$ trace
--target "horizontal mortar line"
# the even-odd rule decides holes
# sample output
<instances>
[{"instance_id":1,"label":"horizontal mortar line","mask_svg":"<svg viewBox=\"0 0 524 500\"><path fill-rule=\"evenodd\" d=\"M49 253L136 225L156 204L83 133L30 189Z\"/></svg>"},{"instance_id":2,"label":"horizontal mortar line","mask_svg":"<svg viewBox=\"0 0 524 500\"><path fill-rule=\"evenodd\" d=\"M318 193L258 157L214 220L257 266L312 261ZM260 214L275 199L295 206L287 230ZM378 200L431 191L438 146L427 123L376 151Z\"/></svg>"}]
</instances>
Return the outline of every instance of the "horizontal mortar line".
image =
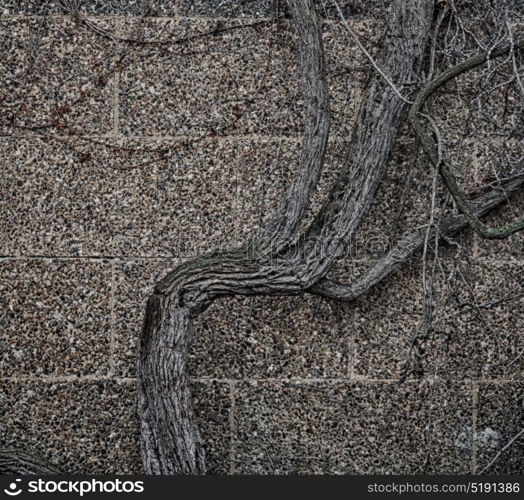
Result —
<instances>
[{"instance_id":1,"label":"horizontal mortar line","mask_svg":"<svg viewBox=\"0 0 524 500\"><path fill-rule=\"evenodd\" d=\"M58 376L46 375L41 377L28 375L29 376L21 376L5 377L2 379L11 382L31 382L54 383L66 383L85 382L114 381L120 383L135 383L137 378L127 377L117 377L109 375L70 375Z\"/></svg>"},{"instance_id":2,"label":"horizontal mortar line","mask_svg":"<svg viewBox=\"0 0 524 500\"><path fill-rule=\"evenodd\" d=\"M0 255L0 261L69 261L102 262L116 261L127 262L133 262L142 260L151 261L171 261L175 263L198 257L200 254L192 255L170 256L140 256L118 255L103 255L99 256L95 255L69 256L43 255ZM478 258L473 262L479 262L485 264L500 264L504 265L511 264L519 266L524 266L524 260L501 261L494 258ZM420 313L412 313L417 315Z\"/></svg>"},{"instance_id":3,"label":"horizontal mortar line","mask_svg":"<svg viewBox=\"0 0 524 500\"><path fill-rule=\"evenodd\" d=\"M203 137L201 138L197 135L127 135L120 133L118 138L123 139L138 140L142 141L150 139L162 141L193 140L199 139L200 142L226 142L234 141L238 142L245 141L274 141L278 140L293 141L298 141L303 139L302 135L273 135L251 134L227 134L229 135Z\"/></svg>"},{"instance_id":4,"label":"horizontal mortar line","mask_svg":"<svg viewBox=\"0 0 524 500\"><path fill-rule=\"evenodd\" d=\"M231 378L209 377L192 377L190 381L205 383L213 382L230 383L248 382L249 383L330 383L357 383L361 382L368 383L396 383L401 384L408 383L431 382L443 383L447 382L464 384L465 385L485 383L520 383L523 379L481 379L477 380L471 379L448 379L432 377L428 377L415 380L411 379L400 383L400 379L358 378L346 378L342 377L328 378L322 378L314 377L310 378L300 377L294 377L280 378L276 377L260 378L246 377L248 378Z\"/></svg>"},{"instance_id":5,"label":"horizontal mortar line","mask_svg":"<svg viewBox=\"0 0 524 500\"><path fill-rule=\"evenodd\" d=\"M125 135L120 132L117 136L113 133L105 135L88 135L81 137L74 136L55 134L57 139L68 138L74 141L76 137L80 142L84 139L90 139L100 141L115 141L120 140L139 141L143 144L132 145L128 145L124 142L120 144L108 142L111 147L135 147L139 150L142 146L146 147L145 143L159 141L174 141L172 142L197 140L202 144L225 143L260 142L264 143L271 142L278 142L301 143L303 139L303 135L273 135L243 134L234 134L222 136L207 137L201 138L195 135ZM0 140L5 141L28 140L32 140L43 137L36 132L29 134L14 134L4 135L0 134ZM341 144L350 142L350 136L343 136L337 135L330 138L330 144L336 143ZM147 144L148 149L154 147L154 144ZM103 149L104 145L95 145ZM51 138L45 137L46 141Z\"/></svg>"},{"instance_id":6,"label":"horizontal mortar line","mask_svg":"<svg viewBox=\"0 0 524 500\"><path fill-rule=\"evenodd\" d=\"M399 379L369 379L361 378L357 379L341 378L231 378L216 378L196 377L190 379L192 383L239 383L243 382L248 383L299 383L307 384L318 383L338 383L350 384L354 383L385 384L397 383L398 385L420 383L424 382L441 383L457 383L462 385L481 384L511 384L524 382L524 379L481 379L475 380L471 379L453 380L449 379L433 378L412 379L399 383ZM54 383L94 382L101 381L114 381L120 383L136 383L137 377L123 377L108 375L76 375L56 376L48 375L39 377L30 375L27 376L20 376L4 377L3 380L10 382L31 382Z\"/></svg>"},{"instance_id":7,"label":"horizontal mortar line","mask_svg":"<svg viewBox=\"0 0 524 500\"><path fill-rule=\"evenodd\" d=\"M282 141L297 142L303 139L303 135L270 135L248 134L232 134L221 136L217 136L201 137L197 135L133 135L123 134L120 132L119 134L89 135L79 136L63 134L52 134L58 138L84 140L96 140L100 141L105 140L132 140L149 142L158 141L183 141L198 140L203 143L224 142L261 141L261 142ZM14 139L13 140L29 139L33 140L37 137L43 137L37 132L17 134L0 134L0 138L4 140ZM344 141L349 141L349 135L347 138L343 137L332 138ZM112 146L119 147L128 147L124 144L114 144L108 143Z\"/></svg>"},{"instance_id":8,"label":"horizontal mortar line","mask_svg":"<svg viewBox=\"0 0 524 500\"><path fill-rule=\"evenodd\" d=\"M191 16L176 14L170 15L148 16L143 16L139 14L127 14L123 13L107 14L98 14L80 13L87 19L91 21L99 20L106 21L124 21L143 20L172 21L176 20L201 22L205 21L210 22L232 22L240 24L245 24L246 28L254 27L250 23L261 23L284 19L282 16L242 16L226 17L205 15L199 16ZM41 14L31 13L3 14L0 19L3 20L39 20L43 18L52 19L67 19L71 20L76 19L74 15L65 13L53 12L55 13ZM353 24L362 24L372 22L383 24L385 22L377 17L356 17L351 19ZM338 25L342 24L340 20L326 17L322 17L323 24ZM291 24L291 17L288 19Z\"/></svg>"},{"instance_id":9,"label":"horizontal mortar line","mask_svg":"<svg viewBox=\"0 0 524 500\"><path fill-rule=\"evenodd\" d=\"M212 21L245 21L249 22L264 21L270 21L274 18L265 16L257 17L250 16L232 17L206 16L187 16L175 14L171 15L149 16L143 16L139 14L127 14L123 13L105 14L97 14L81 12L82 16L89 20L167 20ZM53 19L75 19L74 15L67 13L54 12L46 14L26 13L17 13L3 14L0 19L12 19L16 20L25 19L40 19L44 18ZM325 20L330 22L333 20Z\"/></svg>"},{"instance_id":10,"label":"horizontal mortar line","mask_svg":"<svg viewBox=\"0 0 524 500\"><path fill-rule=\"evenodd\" d=\"M98 261L103 260L130 260L128 261L137 260L175 260L186 259L199 256L198 255L180 256L131 256L119 255L109 256L105 255L99 256L94 255L74 256L36 255L0 255L0 260L94 260Z\"/></svg>"},{"instance_id":11,"label":"horizontal mortar line","mask_svg":"<svg viewBox=\"0 0 524 500\"><path fill-rule=\"evenodd\" d=\"M516 259L508 259L497 257L489 257L479 256L472 260L473 263L478 262L483 263L496 264L500 264L504 265L511 264L524 265L524 259L514 258Z\"/></svg>"},{"instance_id":12,"label":"horizontal mortar line","mask_svg":"<svg viewBox=\"0 0 524 500\"><path fill-rule=\"evenodd\" d=\"M236 383L240 382L257 383L263 382L276 383L358 383L362 382L367 383L396 383L400 385L406 383L432 382L443 383L447 382L467 385L475 383L511 383L524 381L523 379L449 379L434 377L427 377L419 379L410 379L402 382L397 378L364 378L366 377L350 378L339 377L331 378L308 378L300 377L280 378L276 377L260 378L228 378L199 377L191 379L200 382L213 382Z\"/></svg>"},{"instance_id":13,"label":"horizontal mortar line","mask_svg":"<svg viewBox=\"0 0 524 500\"><path fill-rule=\"evenodd\" d=\"M65 256L43 255L0 255L0 261L74 261L97 262L105 262L116 261L125 262L148 261L163 261L176 263L199 257L201 254L196 254L192 255L170 256L134 256L118 255L110 256L106 255L98 256L93 256L89 255L83 256ZM524 261L508 261L501 264L511 264L520 266L524 266ZM499 261L482 261L486 264L502 263ZM419 316L421 313L415 312L408 314Z\"/></svg>"}]
</instances>

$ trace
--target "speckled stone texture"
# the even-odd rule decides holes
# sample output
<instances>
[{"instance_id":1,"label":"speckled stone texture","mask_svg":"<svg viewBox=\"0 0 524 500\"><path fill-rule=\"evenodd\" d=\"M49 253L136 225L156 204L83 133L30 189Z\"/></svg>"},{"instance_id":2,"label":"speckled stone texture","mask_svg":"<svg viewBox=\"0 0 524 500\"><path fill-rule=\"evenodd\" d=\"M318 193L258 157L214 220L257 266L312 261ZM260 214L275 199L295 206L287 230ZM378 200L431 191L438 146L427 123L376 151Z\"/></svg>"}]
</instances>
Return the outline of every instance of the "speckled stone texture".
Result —
<instances>
[{"instance_id":1,"label":"speckled stone texture","mask_svg":"<svg viewBox=\"0 0 524 500\"><path fill-rule=\"evenodd\" d=\"M160 13L167 15L172 15L177 13L177 0L157 0L153 1L145 0L78 0L79 8L80 12L86 15L131 15L135 16L144 15L154 15ZM67 14L71 13L71 2L59 0L14 0L6 10L13 13L22 13L43 15L48 14Z\"/></svg>"},{"instance_id":2,"label":"speckled stone texture","mask_svg":"<svg viewBox=\"0 0 524 500\"><path fill-rule=\"evenodd\" d=\"M135 375L136 358L138 353L138 342L142 325L142 319L148 295L152 293L155 283L177 264L175 259L140 259L138 260L119 260L114 262L114 281L115 285L114 300L114 319L113 323L114 353L113 358L115 374L126 377Z\"/></svg>"},{"instance_id":3,"label":"speckled stone texture","mask_svg":"<svg viewBox=\"0 0 524 500\"><path fill-rule=\"evenodd\" d=\"M347 332L341 329L335 321L338 308L322 300L312 297L268 298L264 297L250 298L237 297L230 300L226 304L219 301L199 318L195 326L193 349L191 355L191 373L193 377L227 379L277 377L338 377L347 375L350 344ZM119 261L115 266L114 343L114 360L116 373L120 376L134 376L137 347L146 298L152 291L155 282L174 266L176 261L166 259L158 260Z\"/></svg>"},{"instance_id":4,"label":"speckled stone texture","mask_svg":"<svg viewBox=\"0 0 524 500\"><path fill-rule=\"evenodd\" d=\"M504 240L487 241L477 237L477 243L480 255L489 259L501 259L521 262L524 249L524 233L519 232ZM495 214L489 215L485 221L493 227L501 227L513 220L521 214L520 208L524 205L524 195L520 193L514 196L502 209Z\"/></svg>"},{"instance_id":5,"label":"speckled stone texture","mask_svg":"<svg viewBox=\"0 0 524 500\"><path fill-rule=\"evenodd\" d=\"M2 305L0 339L0 375L2 379L12 376L27 376L106 375L109 369L110 349L111 293L111 273L109 263L102 261L84 261L31 259L27 260L0 260L0 300Z\"/></svg>"},{"instance_id":6,"label":"speckled stone texture","mask_svg":"<svg viewBox=\"0 0 524 500\"><path fill-rule=\"evenodd\" d=\"M495 383L480 384L478 389L479 407L477 421L477 429L475 443L477 450L477 469L482 472L487 466L486 473L497 474L521 474L524 469L524 458L522 454L522 448L524 444L523 436L517 439L514 445L491 466L489 466L502 447L510 442L522 430L524 423L524 384L519 382L505 384Z\"/></svg>"},{"instance_id":7,"label":"speckled stone texture","mask_svg":"<svg viewBox=\"0 0 524 500\"><path fill-rule=\"evenodd\" d=\"M191 256L209 250L220 241L223 246L235 244L235 218L237 190L237 173L234 168L235 144L210 143L197 145L176 153L176 144L143 143L140 147L155 150L173 148L170 154L138 152L115 159L120 154L100 144L87 142L73 149L55 140L27 139L8 140L0 138L0 149L6 161L4 175L4 196L2 200L0 243L3 255L15 255L158 256ZM124 142L123 147L135 147ZM94 157L86 160L85 153Z\"/></svg>"},{"instance_id":8,"label":"speckled stone texture","mask_svg":"<svg viewBox=\"0 0 524 500\"><path fill-rule=\"evenodd\" d=\"M45 459L65 472L76 474L126 474L141 473L141 468L138 423L136 417L136 391L134 381L99 380L95 381L43 382L31 380L3 381L0 396L0 446L10 448L20 448ZM216 382L194 382L193 387L195 411L206 445L209 473L224 473L229 471L229 452L231 436L229 427L230 391L228 384Z\"/></svg>"},{"instance_id":9,"label":"speckled stone texture","mask_svg":"<svg viewBox=\"0 0 524 500\"><path fill-rule=\"evenodd\" d=\"M224 305L218 303L199 318L195 328L195 336L192 357L192 373L199 377L228 378L268 378L321 377L334 378L347 376L349 347L348 333L340 328L337 322L336 306L315 297L267 298L258 297L254 298L237 298Z\"/></svg>"},{"instance_id":10,"label":"speckled stone texture","mask_svg":"<svg viewBox=\"0 0 524 500\"><path fill-rule=\"evenodd\" d=\"M218 17L230 18L263 17L282 14L287 12L287 3L283 0L136 0L79 0L80 12L90 15L129 15L133 16L146 15L153 16L157 15L170 16L179 15L183 16ZM66 14L70 12L69 2L64 2L60 0L2 0L0 12L4 14ZM348 5L344 2L341 3L344 14L359 17L381 17L391 0L357 0ZM329 17L337 17L338 13L331 0L315 0L320 14Z\"/></svg>"},{"instance_id":11,"label":"speckled stone texture","mask_svg":"<svg viewBox=\"0 0 524 500\"><path fill-rule=\"evenodd\" d=\"M3 447L20 448L46 459L65 472L76 473L135 473L140 470L139 449L137 445L138 429L135 417L135 392L133 384L103 381L69 383L29 381L2 382L0 442Z\"/></svg>"},{"instance_id":12,"label":"speckled stone texture","mask_svg":"<svg viewBox=\"0 0 524 500\"><path fill-rule=\"evenodd\" d=\"M205 37L193 38L186 44L174 43L197 33L204 33L243 22L225 24L209 19L177 19L127 19L119 24L122 36L129 38L142 38L156 43L130 46L126 64L121 76L120 89L120 124L123 134L160 135L178 133L204 135L256 134L273 136L298 134L302 129L304 108L298 87L297 42L294 27L288 19L256 24L245 22L248 27L225 30L214 34L212 45ZM338 134L348 135L366 75L365 59L354 42L338 24L324 23L327 62L330 68L328 81L332 95L333 123L340 128ZM370 46L380 32L381 22L374 20L358 21L355 28L361 36L371 37ZM349 72L354 78L344 78Z\"/></svg>"},{"instance_id":13,"label":"speckled stone texture","mask_svg":"<svg viewBox=\"0 0 524 500\"><path fill-rule=\"evenodd\" d=\"M141 469L136 412L135 363L145 302L155 283L182 260L218 248L237 246L260 231L285 192L297 168L304 116L297 80L296 34L283 2L270 0L111 0L81 0L80 11L88 22L78 22L61 1L0 0L0 341L0 446L17 447L72 473L139 473ZM503 241L487 242L466 231L439 245L439 260L434 260L435 241L430 241L425 274L420 254L363 297L350 304L335 304L313 296L237 298L216 302L196 320L190 362L196 413L205 442L210 474L290 474L447 473L480 472L523 427L524 362L523 233ZM347 282L357 279L406 233L428 224L433 174L408 128L403 127L376 199L346 253L338 259L330 274ZM339 22L332 1L317 0L323 23L333 120L325 166L304 223L309 224L326 199L348 154L348 142L371 67ZM523 156L522 141L500 142L474 116L481 142L458 134L468 115L451 94L437 96L433 112L444 134L462 188L474 194L491 176L505 150ZM367 49L376 54L390 0L341 2ZM516 473L524 471L522 438L516 441L487 472ZM518 194L488 222L501 225L524 211L524 195ZM437 217L449 214L450 205L441 184L434 195ZM424 281L432 284L431 309L423 287ZM429 310L432 314L432 329L425 328Z\"/></svg>"},{"instance_id":14,"label":"speckled stone texture","mask_svg":"<svg viewBox=\"0 0 524 500\"><path fill-rule=\"evenodd\" d=\"M471 448L464 448L457 443L460 428L471 422L472 402L471 392L468 387L454 384L409 383L401 385L390 383L281 383L253 382L239 385L236 402L238 425L235 462L238 472L248 474L289 473L346 474L392 473L400 474L431 473L466 473L469 469Z\"/></svg>"},{"instance_id":15,"label":"speckled stone texture","mask_svg":"<svg viewBox=\"0 0 524 500\"><path fill-rule=\"evenodd\" d=\"M3 109L1 131L9 135L28 132L28 127L36 127L43 133L49 130L50 123L60 133L81 130L83 134L108 132L112 125L111 97L113 93L114 76L112 66L115 47L111 40L99 36L84 26L67 17L61 18L26 18L10 21L2 20L0 26L3 48L1 81L2 85L1 97ZM115 24L110 20L99 20L103 29L111 30ZM12 33L11 25L16 29Z\"/></svg>"},{"instance_id":16,"label":"speckled stone texture","mask_svg":"<svg viewBox=\"0 0 524 500\"><path fill-rule=\"evenodd\" d=\"M428 336L424 324L423 295L421 288L422 274L419 266L411 264L386 280L373 291L350 306L345 306L345 321L354 338L354 372L356 376L376 378L400 378L407 374L414 376L437 376L449 380L471 379L523 379L524 360L520 354L524 349L522 333L523 324L522 265L500 263L495 261L474 262L463 260L457 268L447 268L435 281L433 329ZM450 284L445 281L454 270L462 279Z\"/></svg>"}]
</instances>

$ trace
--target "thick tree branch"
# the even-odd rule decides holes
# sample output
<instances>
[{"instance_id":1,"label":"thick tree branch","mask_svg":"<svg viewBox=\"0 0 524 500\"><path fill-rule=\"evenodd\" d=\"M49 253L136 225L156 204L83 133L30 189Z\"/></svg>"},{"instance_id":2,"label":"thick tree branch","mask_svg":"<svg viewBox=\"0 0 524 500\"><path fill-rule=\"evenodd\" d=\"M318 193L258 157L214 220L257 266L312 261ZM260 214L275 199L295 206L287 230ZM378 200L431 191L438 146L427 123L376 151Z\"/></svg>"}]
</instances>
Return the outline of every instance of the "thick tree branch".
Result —
<instances>
[{"instance_id":1,"label":"thick tree branch","mask_svg":"<svg viewBox=\"0 0 524 500\"><path fill-rule=\"evenodd\" d=\"M167 275L157 286L147 305L138 364L139 400L144 464L147 474L205 473L204 445L194 421L188 382L187 363L194 318L219 296L268 294L275 295L296 294L305 291L323 277L354 231L371 203L386 167L386 163L399 125L404 104L378 74L369 81L353 137L348 161L331 196L305 235L292 245L282 246L282 252L261 251L247 247L222 254L214 253L183 264ZM381 66L396 82L410 81L421 62L433 12L433 0L398 0L393 3L383 47L379 60ZM301 36L306 32L321 45L320 33L311 0L292 0L290 4ZM280 235L286 236L292 232L305 208L305 203L293 201L288 223L272 225L271 234L275 234L278 248L282 242ZM322 157L325 145L321 134L313 133L311 141L304 140L304 148L314 147L318 158ZM306 62L311 54L307 43L301 43L301 64ZM335 252L324 252L326 245L334 248ZM317 83L314 88L323 92L323 85ZM320 245L309 246L309 241L318 241ZM315 172L318 162L313 162L311 169ZM316 61L310 67L323 67ZM324 112L321 106L314 108L320 113ZM314 126L310 130L325 130ZM317 57L323 52L315 51Z\"/></svg>"},{"instance_id":2,"label":"thick tree branch","mask_svg":"<svg viewBox=\"0 0 524 500\"><path fill-rule=\"evenodd\" d=\"M314 6L304 1L299 8L294 10L294 18L300 37L300 45L299 50L301 74L301 89L307 103L305 127L301 154L297 176L291 186L268 226L262 239L262 243L266 249L271 248L272 252L277 253L293 234L303 217L318 182L323 163L326 150L329 132L330 117L329 100L321 26L312 10Z\"/></svg>"},{"instance_id":3,"label":"thick tree branch","mask_svg":"<svg viewBox=\"0 0 524 500\"><path fill-rule=\"evenodd\" d=\"M203 257L178 268L158 284L155 295L148 302L138 368L140 379L140 403L142 422L142 447L146 471L152 473L205 473L204 450L194 421L186 371L187 353L191 336L192 318L218 296L233 293L262 293L271 289L263 272L259 271L256 253L266 258L269 249L279 249L292 235L305 211L311 194L316 186L325 154L329 128L329 107L321 29L311 2L307 0L294 0L291 4L300 39L300 61L303 90L306 96L307 112L305 132L298 174L285 199L269 225L265 235L242 249L221 256L213 255ZM274 289L301 289L298 280L291 284L289 279L283 279L281 284L273 284ZM274 274L271 270L265 269L265 274ZM173 370L169 374L163 370Z\"/></svg>"}]
</instances>

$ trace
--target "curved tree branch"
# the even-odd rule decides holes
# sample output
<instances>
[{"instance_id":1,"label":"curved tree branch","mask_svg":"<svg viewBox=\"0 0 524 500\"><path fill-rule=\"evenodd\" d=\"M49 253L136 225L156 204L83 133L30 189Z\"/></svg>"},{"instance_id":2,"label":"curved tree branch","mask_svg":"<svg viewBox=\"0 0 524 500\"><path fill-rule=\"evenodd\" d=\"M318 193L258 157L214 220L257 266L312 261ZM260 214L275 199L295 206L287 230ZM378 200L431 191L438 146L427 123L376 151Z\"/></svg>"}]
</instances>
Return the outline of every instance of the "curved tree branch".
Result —
<instances>
[{"instance_id":1,"label":"curved tree branch","mask_svg":"<svg viewBox=\"0 0 524 500\"><path fill-rule=\"evenodd\" d=\"M356 282L348 284L342 283L332 279L323 279L308 291L312 293L336 300L349 302L358 298L395 271L401 265L411 258L423 245L426 237L426 228L422 228L402 238L390 252L377 262ZM498 187L478 199L474 210L477 217L482 217L495 208L507 201L508 197L524 185L524 160L519 167ZM438 228L431 228L429 238L433 239L437 235L451 236L469 225L468 218L459 215L444 218Z\"/></svg>"},{"instance_id":2,"label":"curved tree branch","mask_svg":"<svg viewBox=\"0 0 524 500\"><path fill-rule=\"evenodd\" d=\"M274 257L265 250L254 255L246 247L223 254L213 253L183 264L167 275L157 286L147 305L138 362L139 409L143 458L146 472L156 474L205 473L205 461L203 444L194 420L188 381L187 364L194 318L219 296L269 294L274 295L297 294L306 291L325 275L335 258L355 230L371 203L385 170L387 161L400 122L404 104L378 74L370 79L353 136L349 159L330 197L311 226L297 242L287 245L283 243L296 227L308 201L285 200L281 208L287 212L276 215L269 231L270 237L281 251ZM379 59L381 66L396 82L408 81L420 65L433 12L433 0L397 0L392 6L383 48ZM308 38L309 42L301 43L301 64L308 67L301 73L324 80L323 63L316 61L306 64L312 53L317 58L322 55L322 40L311 0L290 0L293 16L302 39ZM310 160L323 157L326 142L312 132L311 140L305 138L302 158L309 164L313 174L299 171L306 181L296 180L295 185L305 185L312 189L321 162ZM304 88L324 92L325 83L317 83ZM309 114L308 120L326 124L325 119ZM323 106L310 107L323 116ZM314 124L309 125L312 131L325 129ZM323 99L311 94L306 100ZM334 252L325 253L326 247L334 248ZM310 240L320 242L311 248ZM312 52L310 44L317 44ZM294 195L292 187L288 196Z\"/></svg>"},{"instance_id":3,"label":"curved tree branch","mask_svg":"<svg viewBox=\"0 0 524 500\"><path fill-rule=\"evenodd\" d=\"M312 5L308 2L303 2L294 12L295 20L300 37L299 55L301 74L301 90L306 99L307 108L306 113L306 121L298 173L280 205L265 231L261 239L265 249L271 248L272 252L277 253L294 233L308 207L311 196L317 186L324 160L329 133L330 116L328 88L326 78L326 70L321 27L314 14Z\"/></svg>"},{"instance_id":4,"label":"curved tree branch","mask_svg":"<svg viewBox=\"0 0 524 500\"><path fill-rule=\"evenodd\" d=\"M489 52L477 55L445 71L422 88L417 95L409 112L409 119L416 134L424 150L432 163L438 168L446 186L452 195L459 209L469 222L472 227L481 237L489 239L503 239L518 231L524 229L524 215L512 222L500 228L493 228L488 226L481 221L476 210L468 200L458 185L454 175L446 162L441 159L434 142L429 136L419 117L424 116L421 111L428 98L445 83L461 74L480 66L489 60L503 55L515 49L524 49L524 35L520 35L516 39Z\"/></svg>"},{"instance_id":5,"label":"curved tree branch","mask_svg":"<svg viewBox=\"0 0 524 500\"><path fill-rule=\"evenodd\" d=\"M494 208L507 201L507 197L521 187L524 182L524 161L520 164L501 185L476 201L472 207L457 184L454 176L445 162L439 162L436 144L430 138L420 120L421 110L425 102L438 88L459 75L483 64L489 59L499 57L511 50L524 48L524 34L511 42L498 48L487 54L479 54L443 72L419 91L409 112L409 118L424 150L434 165L440 165L440 171L446 184L463 215L445 218L437 229L432 227L430 237L434 238L437 231L443 235L452 235L470 224L484 238L504 238L524 228L524 216L501 228L490 228L479 220ZM323 279L310 289L311 293L342 301L352 301L362 295L393 272L404 262L414 255L423 245L427 229L421 229L405 237L385 256L372 267L355 283L345 284L332 279Z\"/></svg>"},{"instance_id":6,"label":"curved tree branch","mask_svg":"<svg viewBox=\"0 0 524 500\"><path fill-rule=\"evenodd\" d=\"M157 287L157 292L148 302L138 368L142 427L142 445L145 468L149 473L205 473L204 453L198 430L194 423L186 371L187 353L190 343L192 317L207 306L215 297L235 289L239 294L243 278L251 278L244 293L252 293L257 288L256 277L259 266L253 253L261 254L265 259L268 249L280 249L292 235L306 210L311 195L317 184L325 154L329 129L329 105L321 29L310 0L293 0L292 5L294 17L300 37L300 60L302 89L306 96L307 116L302 151L298 173L284 200L271 221L264 235L239 251L233 251L224 256L211 255L182 266L166 277ZM190 289L195 286L204 291L194 297ZM158 370L173 369L173 374ZM301 288L295 285L297 291Z\"/></svg>"}]
</instances>

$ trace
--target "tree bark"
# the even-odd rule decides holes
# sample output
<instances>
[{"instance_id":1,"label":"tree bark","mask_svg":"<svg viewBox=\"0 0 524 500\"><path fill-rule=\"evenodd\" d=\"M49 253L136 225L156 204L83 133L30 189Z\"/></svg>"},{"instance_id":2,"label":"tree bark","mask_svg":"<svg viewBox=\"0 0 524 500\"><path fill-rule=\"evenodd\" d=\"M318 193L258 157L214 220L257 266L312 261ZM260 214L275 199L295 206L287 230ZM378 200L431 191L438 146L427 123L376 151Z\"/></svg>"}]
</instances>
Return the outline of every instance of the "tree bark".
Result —
<instances>
[{"instance_id":1,"label":"tree bark","mask_svg":"<svg viewBox=\"0 0 524 500\"><path fill-rule=\"evenodd\" d=\"M61 474L60 470L50 465L35 457L29 455L25 453L13 450L0 450L0 474L4 475L11 474L25 475L36 474L40 475L47 474Z\"/></svg>"},{"instance_id":2,"label":"tree bark","mask_svg":"<svg viewBox=\"0 0 524 500\"><path fill-rule=\"evenodd\" d=\"M194 318L220 296L269 294L274 295L298 294L311 289L326 273L357 227L372 201L386 168L387 161L400 123L404 104L380 75L373 75L369 80L356 126L353 133L348 161L330 197L311 226L297 241L291 240L309 199L297 197L298 192L313 192L324 156L329 124L321 32L311 0L291 0L290 5L300 38L300 56L303 86L308 104L307 121L301 159L296 179L266 232L267 237L225 254L214 253L183 264L167 275L157 286L147 305L138 362L139 414L141 422L141 440L145 472L151 474L205 474L205 457L203 443L194 420L187 367ZM383 71L399 85L412 81L421 64L433 13L433 0L397 0L392 5L379 63Z\"/></svg>"}]
</instances>

